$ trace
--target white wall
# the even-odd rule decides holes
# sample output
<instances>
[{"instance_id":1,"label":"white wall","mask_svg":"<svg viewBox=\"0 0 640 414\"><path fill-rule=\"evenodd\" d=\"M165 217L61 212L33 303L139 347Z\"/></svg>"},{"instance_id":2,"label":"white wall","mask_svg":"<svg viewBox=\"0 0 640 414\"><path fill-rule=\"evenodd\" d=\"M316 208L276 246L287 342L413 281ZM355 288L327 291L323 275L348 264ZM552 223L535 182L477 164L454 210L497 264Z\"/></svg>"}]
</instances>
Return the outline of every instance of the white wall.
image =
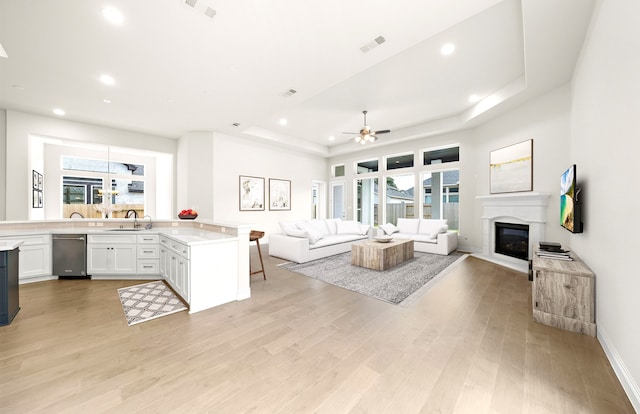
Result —
<instances>
[{"instance_id":1,"label":"white wall","mask_svg":"<svg viewBox=\"0 0 640 414\"><path fill-rule=\"evenodd\" d=\"M550 194L545 231L546 240L568 244L570 233L561 227L559 209L560 175L570 166L570 87L566 85L547 94L530 101L512 111L477 128L472 132L475 152L474 196L490 195L490 151L533 138L533 191ZM475 249L482 248L482 207L481 203L476 203L473 212L466 210L466 219L472 219L472 228L469 245Z\"/></svg>"},{"instance_id":2,"label":"white wall","mask_svg":"<svg viewBox=\"0 0 640 414\"><path fill-rule=\"evenodd\" d=\"M574 75L571 148L573 161L577 164L578 185L583 187L584 213L584 233L571 236L571 246L585 261L596 275L596 317L598 337L623 384L636 410L640 412L640 332L638 318L640 314L640 282L637 259L638 249L640 194L638 190L640 139L638 135L638 115L640 111L640 37L640 3L636 0L598 1L587 39Z\"/></svg>"},{"instance_id":3,"label":"white wall","mask_svg":"<svg viewBox=\"0 0 640 414\"><path fill-rule=\"evenodd\" d=\"M215 185L213 197L214 218L218 220L230 220L255 224L257 230L265 231L267 239L270 233L280 233L279 221L293 219L310 219L312 210L311 190L313 181L326 181L327 161L323 158L306 154L242 138L216 133L214 137L213 166L213 174L215 178ZM239 211L239 175L265 177L265 211ZM291 211L270 211L268 205L268 189L269 178L291 180Z\"/></svg>"},{"instance_id":4,"label":"white wall","mask_svg":"<svg viewBox=\"0 0 640 414\"><path fill-rule=\"evenodd\" d=\"M196 211L200 219L214 219L214 204L213 193L214 189L213 146L213 132L191 132L180 138L178 146L177 169L177 213L184 209L192 209Z\"/></svg>"},{"instance_id":5,"label":"white wall","mask_svg":"<svg viewBox=\"0 0 640 414\"><path fill-rule=\"evenodd\" d=\"M6 110L6 156L2 159L6 161L6 188L4 194L12 195L6 199L4 220L28 220L31 207L31 168L29 156L29 135L36 135L91 143L95 143L167 153L172 155L176 153L176 140L127 131L46 117L14 111ZM168 199L173 201L173 192Z\"/></svg>"}]
</instances>

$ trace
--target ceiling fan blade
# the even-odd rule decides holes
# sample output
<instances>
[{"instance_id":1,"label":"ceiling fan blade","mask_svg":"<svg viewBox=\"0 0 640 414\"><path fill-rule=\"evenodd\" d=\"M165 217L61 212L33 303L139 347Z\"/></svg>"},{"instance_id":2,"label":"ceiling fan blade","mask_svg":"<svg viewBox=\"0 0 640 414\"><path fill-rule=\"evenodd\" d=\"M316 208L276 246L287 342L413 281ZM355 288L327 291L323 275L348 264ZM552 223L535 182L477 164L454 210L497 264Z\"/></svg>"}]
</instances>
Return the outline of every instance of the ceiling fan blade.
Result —
<instances>
[{"instance_id":1,"label":"ceiling fan blade","mask_svg":"<svg viewBox=\"0 0 640 414\"><path fill-rule=\"evenodd\" d=\"M359 132L342 132L342 134L349 134L358 135L361 133Z\"/></svg>"},{"instance_id":2,"label":"ceiling fan blade","mask_svg":"<svg viewBox=\"0 0 640 414\"><path fill-rule=\"evenodd\" d=\"M375 135L388 133L392 132L389 130L382 130L378 131L375 131Z\"/></svg>"}]
</instances>

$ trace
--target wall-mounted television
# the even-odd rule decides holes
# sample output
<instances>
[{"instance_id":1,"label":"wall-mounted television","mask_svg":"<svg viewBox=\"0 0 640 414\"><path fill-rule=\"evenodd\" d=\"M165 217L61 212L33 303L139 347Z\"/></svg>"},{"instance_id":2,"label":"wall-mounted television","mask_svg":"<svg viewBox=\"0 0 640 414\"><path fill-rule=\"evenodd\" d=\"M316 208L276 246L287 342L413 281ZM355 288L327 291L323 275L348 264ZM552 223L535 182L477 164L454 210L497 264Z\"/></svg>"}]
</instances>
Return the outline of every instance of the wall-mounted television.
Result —
<instances>
[{"instance_id":1,"label":"wall-mounted television","mask_svg":"<svg viewBox=\"0 0 640 414\"><path fill-rule=\"evenodd\" d=\"M582 233L581 208L581 204L578 195L581 190L577 188L576 171L576 165L574 164L567 169L561 176L560 207L560 214L561 226L573 233Z\"/></svg>"}]
</instances>

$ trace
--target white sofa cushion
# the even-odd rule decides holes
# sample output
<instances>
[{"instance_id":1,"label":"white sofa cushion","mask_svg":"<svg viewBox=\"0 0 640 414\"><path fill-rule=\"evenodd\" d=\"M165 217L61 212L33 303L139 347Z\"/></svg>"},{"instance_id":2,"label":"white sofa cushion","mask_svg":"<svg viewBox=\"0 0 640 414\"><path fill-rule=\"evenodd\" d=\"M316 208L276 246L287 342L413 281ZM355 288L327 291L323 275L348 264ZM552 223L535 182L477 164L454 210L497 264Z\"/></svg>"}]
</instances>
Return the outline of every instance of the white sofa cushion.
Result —
<instances>
[{"instance_id":1,"label":"white sofa cushion","mask_svg":"<svg viewBox=\"0 0 640 414\"><path fill-rule=\"evenodd\" d=\"M313 227L324 236L331 234L324 220L318 219L313 219L311 220L307 220L306 223Z\"/></svg>"},{"instance_id":2,"label":"white sofa cushion","mask_svg":"<svg viewBox=\"0 0 640 414\"><path fill-rule=\"evenodd\" d=\"M339 218L334 218L332 219L326 219L324 220L330 234L334 235L337 234L337 223L342 220Z\"/></svg>"},{"instance_id":3,"label":"white sofa cushion","mask_svg":"<svg viewBox=\"0 0 640 414\"><path fill-rule=\"evenodd\" d=\"M399 233L408 234L418 234L418 227L420 223L419 219L397 218L397 228Z\"/></svg>"},{"instance_id":4,"label":"white sofa cushion","mask_svg":"<svg viewBox=\"0 0 640 414\"><path fill-rule=\"evenodd\" d=\"M390 235L399 231L397 227L391 223L387 223L380 226L379 227L383 230L386 235Z\"/></svg>"},{"instance_id":5,"label":"white sofa cushion","mask_svg":"<svg viewBox=\"0 0 640 414\"><path fill-rule=\"evenodd\" d=\"M447 219L420 219L419 224L419 229L417 233L422 235L426 235L433 239L435 239L439 233L443 233L448 230Z\"/></svg>"},{"instance_id":6,"label":"white sofa cushion","mask_svg":"<svg viewBox=\"0 0 640 414\"><path fill-rule=\"evenodd\" d=\"M360 224L360 234L363 235L367 235L371 227L371 225L367 224Z\"/></svg>"},{"instance_id":7,"label":"white sofa cushion","mask_svg":"<svg viewBox=\"0 0 640 414\"><path fill-rule=\"evenodd\" d=\"M311 224L307 222L301 222L296 225L302 230L306 233L310 243L314 244L323 238L324 235L317 228Z\"/></svg>"},{"instance_id":8,"label":"white sofa cushion","mask_svg":"<svg viewBox=\"0 0 640 414\"><path fill-rule=\"evenodd\" d=\"M343 243L347 243L352 242L357 240L361 240L365 237L358 235L331 235L320 240L316 243L309 246L311 250L324 247Z\"/></svg>"},{"instance_id":9,"label":"white sofa cushion","mask_svg":"<svg viewBox=\"0 0 640 414\"><path fill-rule=\"evenodd\" d=\"M298 223L305 222L302 220L298 220L296 221L282 221L279 223L283 234L294 237L299 237L304 238L308 237L306 232L298 227Z\"/></svg>"},{"instance_id":10,"label":"white sofa cushion","mask_svg":"<svg viewBox=\"0 0 640 414\"><path fill-rule=\"evenodd\" d=\"M437 239L435 238L431 238L430 235L421 235L417 234L419 235L414 235L410 238L416 242L420 242L436 244L437 243Z\"/></svg>"},{"instance_id":11,"label":"white sofa cushion","mask_svg":"<svg viewBox=\"0 0 640 414\"><path fill-rule=\"evenodd\" d=\"M356 221L338 221L337 224L337 235L360 235L361 233L360 223Z\"/></svg>"}]
</instances>

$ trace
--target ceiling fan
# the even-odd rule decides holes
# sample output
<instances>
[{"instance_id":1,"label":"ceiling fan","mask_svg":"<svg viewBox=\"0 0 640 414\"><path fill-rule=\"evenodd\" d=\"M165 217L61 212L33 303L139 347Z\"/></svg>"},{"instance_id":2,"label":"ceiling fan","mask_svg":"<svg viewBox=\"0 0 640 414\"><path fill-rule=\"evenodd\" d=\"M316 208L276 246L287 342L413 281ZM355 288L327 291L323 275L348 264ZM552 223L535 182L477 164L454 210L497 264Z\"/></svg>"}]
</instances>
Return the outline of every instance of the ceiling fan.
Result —
<instances>
[{"instance_id":1,"label":"ceiling fan","mask_svg":"<svg viewBox=\"0 0 640 414\"><path fill-rule=\"evenodd\" d=\"M367 124L366 116L367 114L367 110L363 110L364 120L364 125L362 129L358 132L342 132L345 134L349 134L356 135L354 138L355 142L363 145L367 143L367 142L372 143L377 139L377 135L382 134L389 133L391 130L385 130L373 131Z\"/></svg>"}]
</instances>

